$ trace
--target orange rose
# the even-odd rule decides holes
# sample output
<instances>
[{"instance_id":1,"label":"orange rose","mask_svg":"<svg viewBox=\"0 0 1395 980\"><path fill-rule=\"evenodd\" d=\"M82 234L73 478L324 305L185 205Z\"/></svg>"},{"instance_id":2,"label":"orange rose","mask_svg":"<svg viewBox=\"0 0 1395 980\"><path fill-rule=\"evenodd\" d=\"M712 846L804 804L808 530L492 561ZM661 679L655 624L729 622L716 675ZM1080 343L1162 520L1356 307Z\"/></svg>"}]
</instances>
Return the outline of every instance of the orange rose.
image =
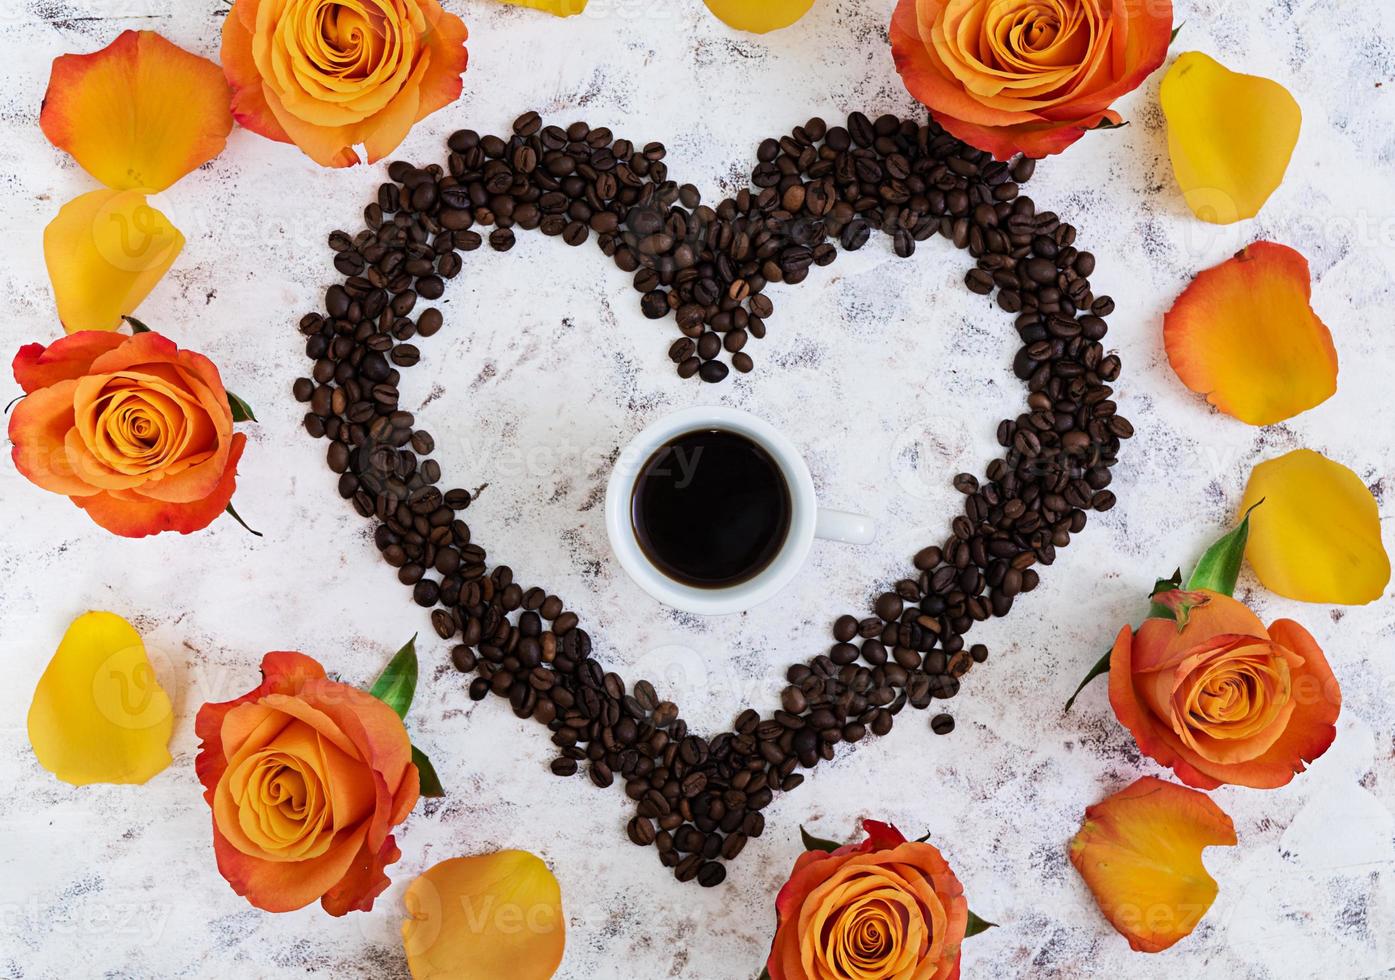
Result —
<instances>
[{"instance_id":1,"label":"orange rose","mask_svg":"<svg viewBox=\"0 0 1395 980\"><path fill-rule=\"evenodd\" d=\"M390 830L405 819L419 797L419 779L406 730L397 714L385 703L362 691L327 679L321 664L298 652L273 652L262 660L262 685L235 701L204 705L196 717L196 731L202 742L195 766L212 813L214 847L219 869L237 893L265 911L290 911L318 900L331 915L371 909L375 898L390 884L384 870L401 856Z\"/></svg>"},{"instance_id":2,"label":"orange rose","mask_svg":"<svg viewBox=\"0 0 1395 980\"><path fill-rule=\"evenodd\" d=\"M22 348L13 361L14 376L28 396L16 406L8 426L15 466L27 479L46 490L67 495L99 525L121 536L138 537L174 529L186 534L204 528L227 508L235 487L236 468L247 438L233 432L233 415L217 368L203 355L178 349L174 343L155 333L128 335L102 331L81 331L58 340L47 348L35 343Z\"/></svg>"},{"instance_id":3,"label":"orange rose","mask_svg":"<svg viewBox=\"0 0 1395 980\"><path fill-rule=\"evenodd\" d=\"M1247 607L1224 594L1203 590L1189 593L1178 590L1154 597L1179 611L1177 620L1153 616L1144 622L1136 635L1127 625L1118 635L1110 657L1110 700L1119 721L1131 730L1143 752L1173 770L1183 782L1205 790L1229 783L1265 789L1285 785L1331 745L1341 704L1340 689L1320 647L1305 629L1291 620L1276 620L1267 630Z\"/></svg>"},{"instance_id":4,"label":"orange rose","mask_svg":"<svg viewBox=\"0 0 1395 980\"><path fill-rule=\"evenodd\" d=\"M945 980L959 977L960 947L968 925L969 913L962 886L934 845L907 841L893 826L866 820L863 826L869 837L859 845L847 845L830 853L816 849L802 854L776 900L778 924L767 967L771 980L836 980L881 977L899 980Z\"/></svg>"},{"instance_id":5,"label":"orange rose","mask_svg":"<svg viewBox=\"0 0 1395 980\"><path fill-rule=\"evenodd\" d=\"M1103 122L1118 124L1121 118L1109 108L1114 101L1133 90L1164 61L1172 32L1172 0L898 0L890 30L894 59L909 93L929 107L936 120L951 134L1004 160L1020 152L1033 158L1057 153Z\"/></svg>"},{"instance_id":6,"label":"orange rose","mask_svg":"<svg viewBox=\"0 0 1395 980\"><path fill-rule=\"evenodd\" d=\"M392 153L416 122L459 98L468 57L464 45L468 32L459 17L443 11L437 0L236 0L223 25L222 63L234 92L233 113L241 125L268 138L294 144L323 167L350 167L360 161L353 147L365 144L370 164Z\"/></svg>"}]
</instances>

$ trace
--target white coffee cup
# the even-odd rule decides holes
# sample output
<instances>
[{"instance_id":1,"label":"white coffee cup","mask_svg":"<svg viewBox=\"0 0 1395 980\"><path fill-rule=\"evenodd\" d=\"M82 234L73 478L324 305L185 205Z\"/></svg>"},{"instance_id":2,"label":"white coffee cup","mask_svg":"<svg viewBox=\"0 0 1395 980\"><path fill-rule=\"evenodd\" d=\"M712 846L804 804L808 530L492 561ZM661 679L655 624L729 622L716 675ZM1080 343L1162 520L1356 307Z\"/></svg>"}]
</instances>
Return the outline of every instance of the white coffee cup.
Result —
<instances>
[{"instance_id":1,"label":"white coffee cup","mask_svg":"<svg viewBox=\"0 0 1395 980\"><path fill-rule=\"evenodd\" d=\"M623 450L614 467L606 490L605 513L609 541L622 567L639 586L660 602L689 612L712 615L726 614L749 609L773 597L795 577L810 553L814 537L854 544L868 544L874 537L874 526L868 517L818 507L809 469L795 446L770 424L743 411L724 407L702 406L677 411L649 425ZM702 588L677 581L658 569L644 553L637 538L632 515L634 487L647 462L664 445L683 434L708 430L723 430L745 436L768 453L779 469L790 494L790 523L783 545L763 569L749 579L728 587Z\"/></svg>"}]
</instances>

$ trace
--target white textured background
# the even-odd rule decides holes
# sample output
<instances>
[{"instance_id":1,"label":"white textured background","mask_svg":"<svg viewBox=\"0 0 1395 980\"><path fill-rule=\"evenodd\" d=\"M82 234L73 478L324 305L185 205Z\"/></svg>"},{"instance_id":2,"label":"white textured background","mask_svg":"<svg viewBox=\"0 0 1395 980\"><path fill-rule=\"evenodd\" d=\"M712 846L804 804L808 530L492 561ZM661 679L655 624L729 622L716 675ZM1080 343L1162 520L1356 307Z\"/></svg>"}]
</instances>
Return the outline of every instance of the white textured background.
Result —
<instances>
[{"instance_id":1,"label":"white textured background","mask_svg":"<svg viewBox=\"0 0 1395 980\"><path fill-rule=\"evenodd\" d=\"M1124 357L1118 400L1138 429L1114 484L1120 506L1095 521L1009 617L974 630L993 652L950 705L959 729L935 738L924 713L904 712L891 736L848 750L768 810L768 827L716 891L680 885L622 830L633 810L621 792L549 775L546 734L495 699L473 705L426 622L335 488L288 390L307 365L295 324L333 278L325 234L355 222L381 171L322 172L290 148L238 131L225 154L158 200L190 240L175 268L139 312L147 322L212 359L257 412L235 502L261 540L225 520L197 536L122 541L0 465L0 656L0 975L16 977L398 977L406 973L397 933L401 890L416 872L445 858L508 846L538 851L560 877L570 928L561 977L743 980L757 973L770 939L774 892L797 855L800 822L827 837L851 837L861 816L881 817L939 841L980 914L1003 925L965 945L966 977L1376 977L1395 969L1395 621L1388 598L1364 608L1305 606L1267 595L1246 572L1240 591L1267 618L1297 616L1323 641L1346 694L1337 743L1311 771L1276 793L1224 788L1214 796L1235 819L1241 845L1207 852L1221 895L1196 933L1162 956L1134 955L1101 917L1064 853L1087 805L1157 767L1139 755L1096 684L1067 718L1059 707L1152 583L1228 526L1252 464L1302 445L1347 463L1370 485L1388 522L1395 488L1391 278L1395 270L1395 5L1354 0L1181 0L1179 45L1284 82L1304 106L1304 132L1286 182L1257 221L1217 230L1191 219L1172 183L1154 77L1120 106L1132 126L1094 135L1041 167L1029 193L1079 224L1081 241L1100 256L1095 288L1119 298L1109 341ZM664 354L675 330L643 320L628 280L595 250L525 235L511 254L475 253L446 297L448 324L405 380L404 400L435 433L449 484L490 486L468 514L491 556L564 596L595 635L600 657L631 680L651 676L701 731L723 725L747 702L771 710L785 665L820 652L835 614L861 610L958 511L948 476L991 459L995 420L1021 410L1009 318L960 286L967 259L939 240L898 262L884 239L813 274L799 289L775 288L770 338L751 346L758 372L715 389L677 380ZM744 184L758 141L821 113L911 111L885 42L891 0L824 0L795 28L761 38L730 33L693 0L594 0L587 15L566 21L483 2L448 1L472 29L464 98L417 127L400 154L422 163L441 160L443 137L461 125L499 132L530 106L562 125L580 117L637 140L667 142L671 173L717 198ZM252 687L263 651L298 647L360 684L412 633L423 630L423 682L409 727L435 761L450 796L419 806L398 835L404 856L375 912L333 920L316 908L275 916L252 909L217 876L194 767L194 711ZM803 448L827 504L874 514L882 532L865 550L822 543L792 591L747 616L707 621L663 610L624 577L606 548L601 507L607 456L654 416L697 401L743 405L786 428ZM1299 246L1313 262L1316 306L1334 332L1342 368L1339 394L1303 417L1260 431L1213 413L1178 384L1161 353L1160 315L1191 275L1260 236ZM224 3L192 0L3 0L0 21L0 179L4 185L1 352L59 335L41 259L41 230L62 203L95 183L42 138L36 119L51 57L101 48L124 28L150 28L215 59ZM22 727L33 687L70 619L91 607L122 613L142 631L177 708L173 766L144 787L68 788L37 766Z\"/></svg>"}]
</instances>

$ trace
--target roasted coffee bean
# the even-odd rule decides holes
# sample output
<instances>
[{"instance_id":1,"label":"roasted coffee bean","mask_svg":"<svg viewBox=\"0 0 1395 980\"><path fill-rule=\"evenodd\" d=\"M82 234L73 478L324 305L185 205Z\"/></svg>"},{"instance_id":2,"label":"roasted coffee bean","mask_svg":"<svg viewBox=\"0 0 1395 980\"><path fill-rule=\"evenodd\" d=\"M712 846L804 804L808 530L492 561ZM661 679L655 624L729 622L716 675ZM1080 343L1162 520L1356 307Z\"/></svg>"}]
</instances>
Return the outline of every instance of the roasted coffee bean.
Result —
<instances>
[{"instance_id":1,"label":"roasted coffee bean","mask_svg":"<svg viewBox=\"0 0 1395 980\"><path fill-rule=\"evenodd\" d=\"M593 760L589 768L588 774L593 784L600 788L605 788L613 784L614 778L611 768L602 760Z\"/></svg>"},{"instance_id":2,"label":"roasted coffee bean","mask_svg":"<svg viewBox=\"0 0 1395 980\"><path fill-rule=\"evenodd\" d=\"M935 716L931 721L931 727L934 733L940 735L948 734L954 730L955 724L954 718L950 715L941 713Z\"/></svg>"},{"instance_id":3,"label":"roasted coffee bean","mask_svg":"<svg viewBox=\"0 0 1395 980\"><path fill-rule=\"evenodd\" d=\"M841 643L845 643L853 639L858 634L858 622L855 617L844 615L835 622L833 630L834 638Z\"/></svg>"},{"instance_id":4,"label":"roasted coffee bean","mask_svg":"<svg viewBox=\"0 0 1395 980\"><path fill-rule=\"evenodd\" d=\"M723 865L714 861L708 861L701 866L697 873L698 884L704 887L714 887L721 884L725 880L726 870Z\"/></svg>"},{"instance_id":5,"label":"roasted coffee bean","mask_svg":"<svg viewBox=\"0 0 1395 980\"><path fill-rule=\"evenodd\" d=\"M629 823L627 829L628 836L633 843L640 846L647 846L654 843L656 838L656 832L653 824L650 819L640 816L635 816Z\"/></svg>"},{"instance_id":6,"label":"roasted coffee bean","mask_svg":"<svg viewBox=\"0 0 1395 980\"><path fill-rule=\"evenodd\" d=\"M747 836L738 830L731 833L723 840L721 851L721 855L726 861L734 860L743 851L748 840Z\"/></svg>"},{"instance_id":7,"label":"roasted coffee bean","mask_svg":"<svg viewBox=\"0 0 1395 980\"><path fill-rule=\"evenodd\" d=\"M687 857L682 859L676 866L674 870L675 876L679 882L688 882L697 878L704 864L704 860L701 854L691 854Z\"/></svg>"},{"instance_id":8,"label":"roasted coffee bean","mask_svg":"<svg viewBox=\"0 0 1395 980\"><path fill-rule=\"evenodd\" d=\"M570 776L575 774L578 770L578 764L576 760L568 757L560 757L553 760L551 764L551 770L555 775L562 776Z\"/></svg>"},{"instance_id":9,"label":"roasted coffee bean","mask_svg":"<svg viewBox=\"0 0 1395 980\"><path fill-rule=\"evenodd\" d=\"M652 712L660 702L653 685L648 680L642 680L635 684L634 696L640 707L647 712Z\"/></svg>"},{"instance_id":10,"label":"roasted coffee bean","mask_svg":"<svg viewBox=\"0 0 1395 980\"><path fill-rule=\"evenodd\" d=\"M889 622L898 618L901 614L903 607L903 601L897 593L888 592L881 595L874 604L874 609L877 615L882 619Z\"/></svg>"},{"instance_id":11,"label":"roasted coffee bean","mask_svg":"<svg viewBox=\"0 0 1395 980\"><path fill-rule=\"evenodd\" d=\"M710 360L700 365L698 373L702 380L709 383L718 383L725 379L729 370L726 364L717 360Z\"/></svg>"},{"instance_id":12,"label":"roasted coffee bean","mask_svg":"<svg viewBox=\"0 0 1395 980\"><path fill-rule=\"evenodd\" d=\"M668 295L664 290L654 289L644 294L641 300L641 308L644 315L651 319L659 319L664 317L669 313Z\"/></svg>"}]
</instances>

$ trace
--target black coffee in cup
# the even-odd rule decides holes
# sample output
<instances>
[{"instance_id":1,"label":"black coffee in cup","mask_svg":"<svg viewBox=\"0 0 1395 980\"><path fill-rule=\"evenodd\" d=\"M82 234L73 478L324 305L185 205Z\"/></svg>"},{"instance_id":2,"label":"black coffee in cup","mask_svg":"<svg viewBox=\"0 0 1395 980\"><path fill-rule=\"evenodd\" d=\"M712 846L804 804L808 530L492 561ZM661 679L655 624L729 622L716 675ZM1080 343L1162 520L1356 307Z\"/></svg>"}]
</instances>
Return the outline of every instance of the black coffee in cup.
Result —
<instances>
[{"instance_id":1,"label":"black coffee in cup","mask_svg":"<svg viewBox=\"0 0 1395 980\"><path fill-rule=\"evenodd\" d=\"M743 434L723 429L701 429L679 435L656 450L642 467L632 493L631 518L636 538L646 558L668 577L688 586L716 589L738 585L758 575L777 557L789 533L793 499L780 467L765 449Z\"/></svg>"}]
</instances>

